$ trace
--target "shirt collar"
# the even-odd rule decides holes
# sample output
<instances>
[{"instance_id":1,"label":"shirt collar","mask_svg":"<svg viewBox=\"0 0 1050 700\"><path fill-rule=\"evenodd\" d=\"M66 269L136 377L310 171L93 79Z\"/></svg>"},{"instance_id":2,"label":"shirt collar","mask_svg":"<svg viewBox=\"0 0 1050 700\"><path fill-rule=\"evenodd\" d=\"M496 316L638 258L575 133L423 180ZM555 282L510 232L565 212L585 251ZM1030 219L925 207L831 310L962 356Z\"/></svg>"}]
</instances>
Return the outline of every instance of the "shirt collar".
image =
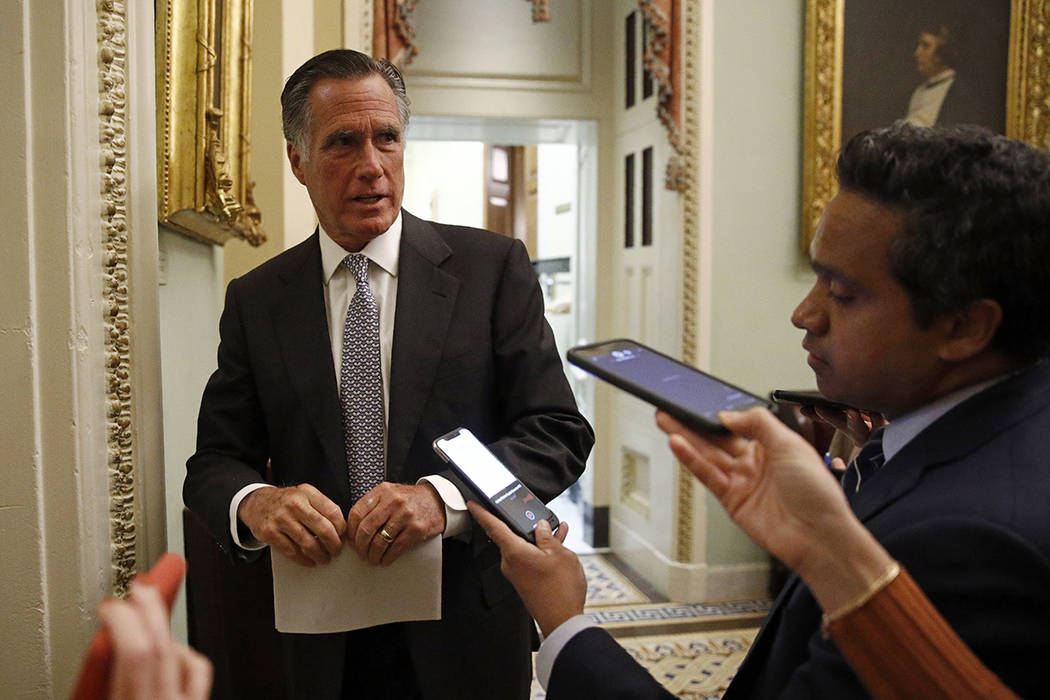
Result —
<instances>
[{"instance_id":1,"label":"shirt collar","mask_svg":"<svg viewBox=\"0 0 1050 700\"><path fill-rule=\"evenodd\" d=\"M954 78L956 74L956 70L948 68L932 77L924 83L924 87L930 88L946 81Z\"/></svg>"},{"instance_id":2,"label":"shirt collar","mask_svg":"<svg viewBox=\"0 0 1050 700\"><path fill-rule=\"evenodd\" d=\"M389 229L370 241L359 252L363 254L393 277L397 277L399 264L400 241L402 232L402 214L399 212L397 217ZM349 253L330 238L323 228L319 226L323 277L326 286Z\"/></svg>"},{"instance_id":3,"label":"shirt collar","mask_svg":"<svg viewBox=\"0 0 1050 700\"><path fill-rule=\"evenodd\" d=\"M889 422L884 431L882 443L885 460L889 460L921 432L950 410L966 400L1004 379L1007 375L1001 375L991 379L959 389L939 398L934 401Z\"/></svg>"}]
</instances>

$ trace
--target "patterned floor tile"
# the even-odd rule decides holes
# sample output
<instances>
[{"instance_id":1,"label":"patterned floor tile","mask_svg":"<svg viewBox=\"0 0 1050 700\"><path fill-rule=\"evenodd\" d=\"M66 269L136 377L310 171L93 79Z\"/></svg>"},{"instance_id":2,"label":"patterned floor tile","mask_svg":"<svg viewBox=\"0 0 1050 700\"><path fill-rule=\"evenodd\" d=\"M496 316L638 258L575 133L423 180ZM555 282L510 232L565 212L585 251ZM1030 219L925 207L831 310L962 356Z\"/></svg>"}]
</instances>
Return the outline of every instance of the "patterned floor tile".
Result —
<instances>
[{"instance_id":1,"label":"patterned floor tile","mask_svg":"<svg viewBox=\"0 0 1050 700\"><path fill-rule=\"evenodd\" d=\"M650 603L650 599L601 555L584 555L579 557L587 579L587 593L586 604L588 608L599 606Z\"/></svg>"}]
</instances>

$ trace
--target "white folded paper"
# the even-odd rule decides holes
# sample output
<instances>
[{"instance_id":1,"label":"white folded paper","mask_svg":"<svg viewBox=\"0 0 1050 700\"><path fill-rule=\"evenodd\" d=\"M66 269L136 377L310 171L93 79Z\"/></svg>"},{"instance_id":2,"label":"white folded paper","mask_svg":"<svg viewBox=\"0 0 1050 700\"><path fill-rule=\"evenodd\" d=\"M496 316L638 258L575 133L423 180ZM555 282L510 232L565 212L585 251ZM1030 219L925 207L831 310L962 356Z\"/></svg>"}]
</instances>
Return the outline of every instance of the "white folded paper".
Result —
<instances>
[{"instance_id":1,"label":"white folded paper","mask_svg":"<svg viewBox=\"0 0 1050 700\"><path fill-rule=\"evenodd\" d=\"M348 631L393 622L423 620L437 620L441 618L441 537L435 537L403 553L392 565L382 567L366 565L348 545L326 566L304 567L275 552L271 553L274 588L275 623L278 631L289 633L328 633Z\"/></svg>"}]
</instances>

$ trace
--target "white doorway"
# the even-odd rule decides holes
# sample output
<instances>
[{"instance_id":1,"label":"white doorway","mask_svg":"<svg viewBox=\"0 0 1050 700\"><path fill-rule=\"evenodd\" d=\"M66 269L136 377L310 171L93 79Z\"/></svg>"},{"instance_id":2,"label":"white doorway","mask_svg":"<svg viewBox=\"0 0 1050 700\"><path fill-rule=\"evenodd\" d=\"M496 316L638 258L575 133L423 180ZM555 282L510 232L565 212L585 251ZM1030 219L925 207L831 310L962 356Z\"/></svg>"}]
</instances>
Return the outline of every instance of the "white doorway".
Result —
<instances>
[{"instance_id":1,"label":"white doorway","mask_svg":"<svg viewBox=\"0 0 1050 700\"><path fill-rule=\"evenodd\" d=\"M562 360L570 347L593 339L595 322L597 155L597 127L594 122L566 120L532 120L467 117L413 116L407 133L404 208L423 219L485 228L485 145L536 146L536 236L529 248L545 298L546 314ZM594 551L592 468L587 469L579 482L552 503L552 509L570 526L569 545L579 553ZM566 373L582 413L594 424L592 381L565 363Z\"/></svg>"}]
</instances>

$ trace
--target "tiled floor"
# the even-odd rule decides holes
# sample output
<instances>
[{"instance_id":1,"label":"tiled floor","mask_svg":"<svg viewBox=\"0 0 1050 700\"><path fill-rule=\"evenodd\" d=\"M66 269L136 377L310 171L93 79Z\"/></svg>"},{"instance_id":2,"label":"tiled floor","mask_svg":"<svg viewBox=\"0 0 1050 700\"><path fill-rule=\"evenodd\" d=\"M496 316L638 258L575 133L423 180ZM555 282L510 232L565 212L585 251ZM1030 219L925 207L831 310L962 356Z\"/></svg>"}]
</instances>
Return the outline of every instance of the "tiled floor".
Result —
<instances>
[{"instance_id":1,"label":"tiled floor","mask_svg":"<svg viewBox=\"0 0 1050 700\"><path fill-rule=\"evenodd\" d=\"M588 582L587 614L614 636L638 662L650 670L671 693L684 700L715 700L721 696L750 645L771 605L769 600L754 600L696 604L683 604L666 601L632 570L613 556L604 554L582 554L581 559ZM546 695L534 681L532 699L539 700ZM557 513L563 518L571 509L564 508Z\"/></svg>"}]
</instances>

